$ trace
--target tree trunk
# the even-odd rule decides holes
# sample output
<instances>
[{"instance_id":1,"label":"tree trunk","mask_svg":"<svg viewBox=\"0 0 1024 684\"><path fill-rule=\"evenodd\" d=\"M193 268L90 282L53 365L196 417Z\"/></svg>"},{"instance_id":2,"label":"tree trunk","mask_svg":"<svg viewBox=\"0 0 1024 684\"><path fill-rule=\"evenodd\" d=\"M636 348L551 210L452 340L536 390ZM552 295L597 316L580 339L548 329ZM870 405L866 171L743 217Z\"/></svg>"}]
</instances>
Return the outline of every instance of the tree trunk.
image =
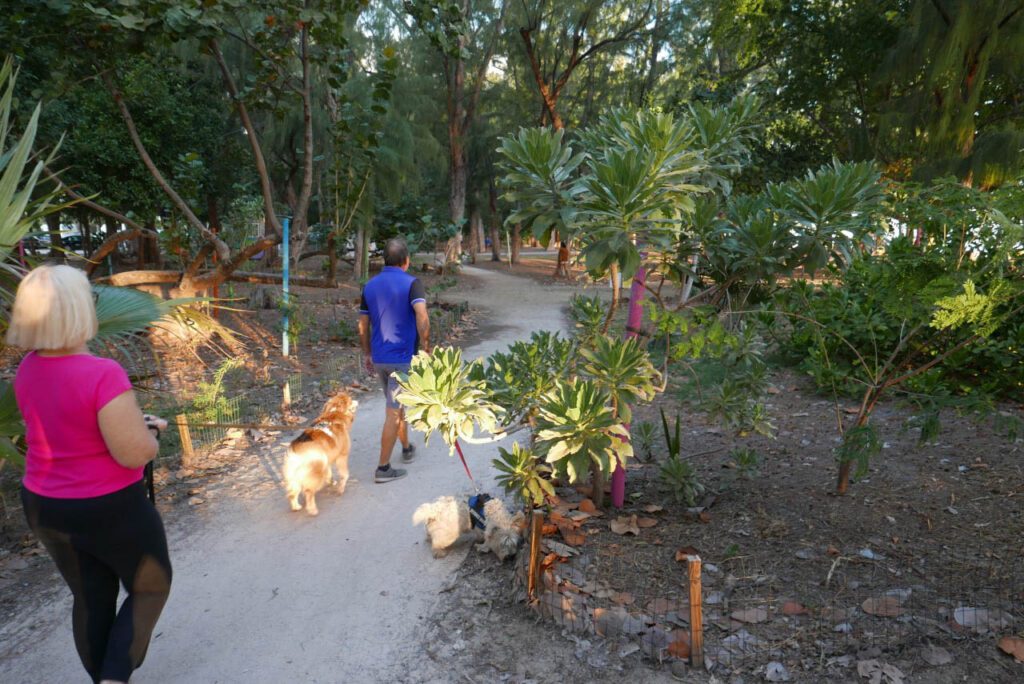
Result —
<instances>
[{"instance_id":1,"label":"tree trunk","mask_svg":"<svg viewBox=\"0 0 1024 684\"><path fill-rule=\"evenodd\" d=\"M328 273L326 277L328 282L333 286L337 284L337 269L338 259L336 242L337 242L335 233L332 231L327 238Z\"/></svg>"},{"instance_id":2,"label":"tree trunk","mask_svg":"<svg viewBox=\"0 0 1024 684\"><path fill-rule=\"evenodd\" d=\"M509 247L510 259L510 264L518 264L520 260L521 238L521 233L522 227L520 223L514 224L511 236L511 243Z\"/></svg>"},{"instance_id":3,"label":"tree trunk","mask_svg":"<svg viewBox=\"0 0 1024 684\"><path fill-rule=\"evenodd\" d=\"M619 278L619 272L618 265L613 263L610 268L610 274L612 289L612 301L602 328L602 334L607 334L619 304L620 300L620 296L621 284Z\"/></svg>"},{"instance_id":4,"label":"tree trunk","mask_svg":"<svg viewBox=\"0 0 1024 684\"><path fill-rule=\"evenodd\" d=\"M367 277L365 265L367 248L366 231L361 220L356 231L354 250L353 278L357 283Z\"/></svg>"},{"instance_id":5,"label":"tree trunk","mask_svg":"<svg viewBox=\"0 0 1024 684\"><path fill-rule=\"evenodd\" d=\"M500 251L501 240L500 235L500 218L498 214L497 201L497 190L495 180L492 175L489 184L489 206L490 214L491 260L493 262L500 262L501 258Z\"/></svg>"},{"instance_id":6,"label":"tree trunk","mask_svg":"<svg viewBox=\"0 0 1024 684\"><path fill-rule=\"evenodd\" d=\"M444 269L448 268L450 264L457 263L461 254L461 248L463 225L465 218L465 210L467 183L467 160L461 132L458 127L449 125L450 143L450 168L449 179L450 183L449 204L450 221L457 227L457 234L449 240L446 248Z\"/></svg>"},{"instance_id":7,"label":"tree trunk","mask_svg":"<svg viewBox=\"0 0 1024 684\"><path fill-rule=\"evenodd\" d=\"M470 233L469 238L469 247L471 263L475 264L478 252L482 249L483 242L481 238L482 232L482 220L481 213L478 207L474 207L471 212L470 216L469 227Z\"/></svg>"},{"instance_id":8,"label":"tree trunk","mask_svg":"<svg viewBox=\"0 0 1024 684\"><path fill-rule=\"evenodd\" d=\"M49 257L63 256L60 250L64 247L60 231L60 212L49 214L46 218L46 223L50 239L50 244Z\"/></svg>"}]
</instances>

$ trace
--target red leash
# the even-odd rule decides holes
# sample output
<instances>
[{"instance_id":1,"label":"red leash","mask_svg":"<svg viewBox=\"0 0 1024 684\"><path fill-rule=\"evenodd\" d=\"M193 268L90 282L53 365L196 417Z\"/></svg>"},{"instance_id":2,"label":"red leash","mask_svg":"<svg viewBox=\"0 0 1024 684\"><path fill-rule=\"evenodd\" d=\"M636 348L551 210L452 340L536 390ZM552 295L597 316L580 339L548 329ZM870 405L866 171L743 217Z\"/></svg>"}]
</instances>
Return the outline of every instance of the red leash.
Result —
<instances>
[{"instance_id":1,"label":"red leash","mask_svg":"<svg viewBox=\"0 0 1024 684\"><path fill-rule=\"evenodd\" d=\"M459 442L456 439L455 443L455 447L457 451L463 466L467 475L479 493L479 488L469 469Z\"/></svg>"}]
</instances>

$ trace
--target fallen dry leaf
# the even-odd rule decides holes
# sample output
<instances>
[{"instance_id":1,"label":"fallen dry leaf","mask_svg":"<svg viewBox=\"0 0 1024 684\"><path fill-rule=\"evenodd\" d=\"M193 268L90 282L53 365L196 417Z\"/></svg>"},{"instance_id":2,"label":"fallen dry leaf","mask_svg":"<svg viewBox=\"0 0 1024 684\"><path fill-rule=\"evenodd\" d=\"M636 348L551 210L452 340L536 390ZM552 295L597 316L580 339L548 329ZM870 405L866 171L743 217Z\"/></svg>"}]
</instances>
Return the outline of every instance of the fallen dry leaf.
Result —
<instances>
[{"instance_id":1,"label":"fallen dry leaf","mask_svg":"<svg viewBox=\"0 0 1024 684\"><path fill-rule=\"evenodd\" d=\"M635 597L631 594L627 592L621 592L612 596L612 601L617 604L622 605L632 605L635 601Z\"/></svg>"},{"instance_id":2,"label":"fallen dry leaf","mask_svg":"<svg viewBox=\"0 0 1024 684\"><path fill-rule=\"evenodd\" d=\"M638 517L636 521L637 526L641 528L650 528L656 526L658 523L657 519L644 517Z\"/></svg>"},{"instance_id":3,"label":"fallen dry leaf","mask_svg":"<svg viewBox=\"0 0 1024 684\"><path fill-rule=\"evenodd\" d=\"M905 674L895 666L872 659L870 660L862 660L857 662L857 670L860 677L869 679L870 684L903 684Z\"/></svg>"},{"instance_id":4,"label":"fallen dry leaf","mask_svg":"<svg viewBox=\"0 0 1024 684\"><path fill-rule=\"evenodd\" d=\"M768 612L766 608L760 607L733 611L730 615L731 618L739 622L750 624L755 624L764 622L768 620Z\"/></svg>"},{"instance_id":5,"label":"fallen dry leaf","mask_svg":"<svg viewBox=\"0 0 1024 684\"><path fill-rule=\"evenodd\" d=\"M632 515L628 517L622 516L610 522L610 527L611 531L617 534L622 535L630 533L638 537L639 533L639 528L637 524L637 515Z\"/></svg>"},{"instance_id":6,"label":"fallen dry leaf","mask_svg":"<svg viewBox=\"0 0 1024 684\"><path fill-rule=\"evenodd\" d=\"M597 508L591 499L588 498L581 501L578 506L578 510L583 512L592 514L597 512Z\"/></svg>"},{"instance_id":7,"label":"fallen dry leaf","mask_svg":"<svg viewBox=\"0 0 1024 684\"><path fill-rule=\"evenodd\" d=\"M947 649L936 646L929 646L921 650L921 657L926 663L932 666L940 666L949 664L953 662L953 657Z\"/></svg>"},{"instance_id":8,"label":"fallen dry leaf","mask_svg":"<svg viewBox=\"0 0 1024 684\"><path fill-rule=\"evenodd\" d=\"M647 504L642 509L644 512L652 514L665 511L663 507L655 504Z\"/></svg>"},{"instance_id":9,"label":"fallen dry leaf","mask_svg":"<svg viewBox=\"0 0 1024 684\"><path fill-rule=\"evenodd\" d=\"M999 609L990 609L970 607L958 607L953 612L954 623L957 627L969 629L979 634L983 634L989 631L996 631L1012 626L1012 616Z\"/></svg>"},{"instance_id":10,"label":"fallen dry leaf","mask_svg":"<svg viewBox=\"0 0 1024 684\"><path fill-rule=\"evenodd\" d=\"M699 554L698 550L695 547L689 546L679 548L676 552L675 557L676 562L687 562L689 556L698 556Z\"/></svg>"},{"instance_id":11,"label":"fallen dry leaf","mask_svg":"<svg viewBox=\"0 0 1024 684\"><path fill-rule=\"evenodd\" d=\"M690 657L690 633L685 630L673 630L670 635L671 641L667 648L667 653L672 656L682 659L686 659Z\"/></svg>"},{"instance_id":12,"label":"fallen dry leaf","mask_svg":"<svg viewBox=\"0 0 1024 684\"><path fill-rule=\"evenodd\" d=\"M574 526L570 524L558 524L558 528L565 542L573 546L578 546L583 545L586 539L586 535L581 532Z\"/></svg>"},{"instance_id":13,"label":"fallen dry leaf","mask_svg":"<svg viewBox=\"0 0 1024 684\"><path fill-rule=\"evenodd\" d=\"M545 523L542 527L542 536L549 536L555 534L558 530L557 524L549 523Z\"/></svg>"},{"instance_id":14,"label":"fallen dry leaf","mask_svg":"<svg viewBox=\"0 0 1024 684\"><path fill-rule=\"evenodd\" d=\"M697 518L700 523L705 524L710 523L711 519L711 515L707 511L703 511L698 514Z\"/></svg>"},{"instance_id":15,"label":"fallen dry leaf","mask_svg":"<svg viewBox=\"0 0 1024 684\"><path fill-rule=\"evenodd\" d=\"M1004 652L1014 657L1017 662L1024 662L1024 639L1016 636L1003 636L998 643L998 647Z\"/></svg>"},{"instance_id":16,"label":"fallen dry leaf","mask_svg":"<svg viewBox=\"0 0 1024 684\"><path fill-rule=\"evenodd\" d=\"M827 548L826 553L830 556L835 557L840 555L839 549L834 546L830 544Z\"/></svg>"},{"instance_id":17,"label":"fallen dry leaf","mask_svg":"<svg viewBox=\"0 0 1024 684\"><path fill-rule=\"evenodd\" d=\"M783 614L789 616L805 615L809 612L807 608L798 602L794 601L787 601L783 603L782 610Z\"/></svg>"},{"instance_id":18,"label":"fallen dry leaf","mask_svg":"<svg viewBox=\"0 0 1024 684\"><path fill-rule=\"evenodd\" d=\"M898 596L884 596L882 597L872 597L865 600L862 604L862 609L868 614L880 617L897 617L901 615L905 612Z\"/></svg>"},{"instance_id":19,"label":"fallen dry leaf","mask_svg":"<svg viewBox=\"0 0 1024 684\"><path fill-rule=\"evenodd\" d=\"M653 615L663 615L671 611L677 611L680 605L678 602L664 598L654 598L646 607L646 611Z\"/></svg>"}]
</instances>

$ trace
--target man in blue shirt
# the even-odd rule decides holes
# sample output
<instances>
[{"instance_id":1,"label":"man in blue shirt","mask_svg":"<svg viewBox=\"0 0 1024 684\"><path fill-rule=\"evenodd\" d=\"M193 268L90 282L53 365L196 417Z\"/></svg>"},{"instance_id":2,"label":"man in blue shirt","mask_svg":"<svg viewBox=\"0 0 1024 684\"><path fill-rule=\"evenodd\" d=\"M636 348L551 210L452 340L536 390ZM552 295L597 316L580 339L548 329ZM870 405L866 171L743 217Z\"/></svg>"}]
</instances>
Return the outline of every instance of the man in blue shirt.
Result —
<instances>
[{"instance_id":1,"label":"man in blue shirt","mask_svg":"<svg viewBox=\"0 0 1024 684\"><path fill-rule=\"evenodd\" d=\"M409 463L415 459L415 447L409 443L407 425L402 407L395 398L398 388L392 373L408 371L413 357L419 349L429 353L429 324L424 287L418 279L407 273L410 262L408 248L403 240L393 239L387 242L384 249L384 269L364 286L358 327L366 369L378 375L384 389L386 401L386 416L382 432L380 457L374 480L383 484L406 476L406 470L390 467L390 459L396 440L402 442L402 462Z\"/></svg>"}]
</instances>

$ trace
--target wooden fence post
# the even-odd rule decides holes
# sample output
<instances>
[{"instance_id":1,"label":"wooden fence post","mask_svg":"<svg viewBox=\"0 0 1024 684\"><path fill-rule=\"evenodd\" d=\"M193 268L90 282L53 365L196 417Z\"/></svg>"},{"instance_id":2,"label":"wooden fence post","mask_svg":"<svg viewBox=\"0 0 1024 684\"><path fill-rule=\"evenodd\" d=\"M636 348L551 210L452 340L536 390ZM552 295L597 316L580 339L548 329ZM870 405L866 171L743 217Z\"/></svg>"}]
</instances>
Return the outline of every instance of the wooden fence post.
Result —
<instances>
[{"instance_id":1,"label":"wooden fence post","mask_svg":"<svg viewBox=\"0 0 1024 684\"><path fill-rule=\"evenodd\" d=\"M690 629L691 634L690 647L690 666L697 668L703 668L704 664L703 645L702 604L701 569L701 558L696 555L687 555L687 564L689 583Z\"/></svg>"},{"instance_id":2,"label":"wooden fence post","mask_svg":"<svg viewBox=\"0 0 1024 684\"><path fill-rule=\"evenodd\" d=\"M176 419L182 448L182 466L186 469L192 469L194 466L194 451L188 424L187 418L185 414L178 414Z\"/></svg>"},{"instance_id":3,"label":"wooden fence post","mask_svg":"<svg viewBox=\"0 0 1024 684\"><path fill-rule=\"evenodd\" d=\"M283 389L283 399L282 404L285 409L290 408L291 403L291 399L290 380L286 380Z\"/></svg>"},{"instance_id":4,"label":"wooden fence post","mask_svg":"<svg viewBox=\"0 0 1024 684\"><path fill-rule=\"evenodd\" d=\"M533 510L531 521L530 546L530 553L528 573L528 598L531 602L536 599L538 594L537 589L539 580L541 555L540 552L544 516L543 511L537 510Z\"/></svg>"}]
</instances>

